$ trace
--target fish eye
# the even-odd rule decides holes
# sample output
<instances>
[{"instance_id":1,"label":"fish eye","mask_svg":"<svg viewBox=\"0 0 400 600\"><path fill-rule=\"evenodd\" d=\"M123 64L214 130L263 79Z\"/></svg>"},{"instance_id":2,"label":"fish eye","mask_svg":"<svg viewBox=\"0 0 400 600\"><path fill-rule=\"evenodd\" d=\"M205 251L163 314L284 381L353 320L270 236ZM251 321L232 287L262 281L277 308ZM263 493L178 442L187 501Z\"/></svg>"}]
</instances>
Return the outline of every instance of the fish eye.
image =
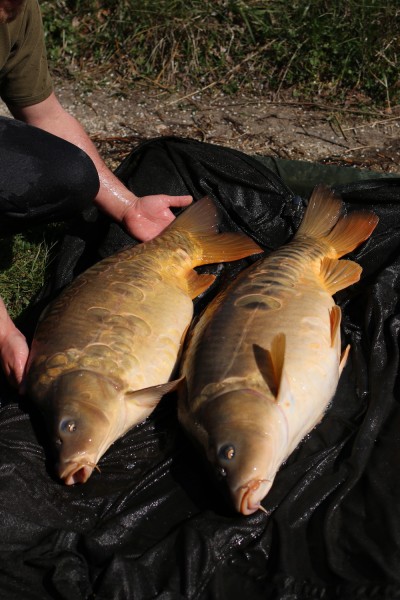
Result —
<instances>
[{"instance_id":1,"label":"fish eye","mask_svg":"<svg viewBox=\"0 0 400 600\"><path fill-rule=\"evenodd\" d=\"M218 457L223 460L228 460L228 461L232 460L235 456L235 446L232 444L226 444L220 448L218 452Z\"/></svg>"},{"instance_id":2,"label":"fish eye","mask_svg":"<svg viewBox=\"0 0 400 600\"><path fill-rule=\"evenodd\" d=\"M77 429L77 425L75 421L70 419L66 420L63 420L60 425L60 427L63 432L70 433L74 433Z\"/></svg>"}]
</instances>

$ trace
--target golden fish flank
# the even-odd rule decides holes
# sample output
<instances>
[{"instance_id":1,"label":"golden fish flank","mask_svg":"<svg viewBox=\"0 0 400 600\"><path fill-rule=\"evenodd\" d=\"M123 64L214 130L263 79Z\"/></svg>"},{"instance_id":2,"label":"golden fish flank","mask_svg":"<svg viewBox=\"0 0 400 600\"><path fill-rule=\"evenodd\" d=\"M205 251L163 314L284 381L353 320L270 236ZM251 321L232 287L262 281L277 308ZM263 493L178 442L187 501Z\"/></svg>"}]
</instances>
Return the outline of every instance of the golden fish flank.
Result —
<instances>
[{"instance_id":1,"label":"golden fish flank","mask_svg":"<svg viewBox=\"0 0 400 600\"><path fill-rule=\"evenodd\" d=\"M258 261L240 274L238 278L208 306L191 333L182 366L182 374L186 379L186 392L179 397L179 419L191 436L195 438L217 471L225 476L236 510L248 515L262 508L261 502L268 492L280 466L307 433L320 421L334 393L348 353L348 347L341 357L340 326L341 312L331 295L359 280L362 268L350 260L338 260L369 237L379 220L373 213L357 211L341 218L342 201L325 188L319 186L313 193L302 222L293 241Z\"/></svg>"},{"instance_id":2,"label":"golden fish flank","mask_svg":"<svg viewBox=\"0 0 400 600\"><path fill-rule=\"evenodd\" d=\"M183 338L192 318L193 308L192 299L209 287L214 280L212 275L199 275L193 268L199 265L234 260L259 252L259 247L244 235L233 233L217 234L218 214L212 200L206 197L188 208L157 238L118 253L98 263L76 279L44 312L34 337L28 367L28 391L46 418L52 441L58 448L58 475L67 484L86 481L108 447L129 429L147 417L164 394L176 387L178 381L169 381L179 354Z\"/></svg>"}]
</instances>

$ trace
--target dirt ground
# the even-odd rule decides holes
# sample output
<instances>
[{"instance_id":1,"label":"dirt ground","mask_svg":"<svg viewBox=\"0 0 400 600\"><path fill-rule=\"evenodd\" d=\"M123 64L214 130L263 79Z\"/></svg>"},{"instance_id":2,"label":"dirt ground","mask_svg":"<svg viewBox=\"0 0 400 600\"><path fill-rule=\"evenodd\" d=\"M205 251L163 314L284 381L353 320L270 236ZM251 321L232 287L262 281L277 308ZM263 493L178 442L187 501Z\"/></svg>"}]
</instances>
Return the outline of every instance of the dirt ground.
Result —
<instances>
[{"instance_id":1,"label":"dirt ground","mask_svg":"<svg viewBox=\"0 0 400 600\"><path fill-rule=\"evenodd\" d=\"M400 172L400 107L391 107L391 111L368 110L353 98L344 105L325 104L323 100L304 103L290 99L276 99L238 94L226 96L219 92L210 90L200 93L173 95L162 90L139 87L135 90L123 95L103 88L95 91L84 91L71 82L63 81L57 83L57 92L63 105L82 122L110 166L115 167L134 146L148 138L170 135L182 136L234 148L249 153L332 164L348 165L383 172Z\"/></svg>"},{"instance_id":2,"label":"dirt ground","mask_svg":"<svg viewBox=\"0 0 400 600\"><path fill-rule=\"evenodd\" d=\"M364 102L351 98L343 105L328 104L318 97L312 102L298 102L287 94L287 98L258 97L239 94L227 96L213 89L193 93L172 95L163 89L138 87L134 90L123 93L111 82L109 87L90 91L81 84L65 80L56 80L56 92L63 106L80 120L98 147L101 154L111 168L116 167L132 148L146 139L161 136L176 135L230 147L252 154L269 155L274 157L304 160L326 164L347 165L382 172L400 172L400 106L384 111L366 108Z\"/></svg>"}]
</instances>

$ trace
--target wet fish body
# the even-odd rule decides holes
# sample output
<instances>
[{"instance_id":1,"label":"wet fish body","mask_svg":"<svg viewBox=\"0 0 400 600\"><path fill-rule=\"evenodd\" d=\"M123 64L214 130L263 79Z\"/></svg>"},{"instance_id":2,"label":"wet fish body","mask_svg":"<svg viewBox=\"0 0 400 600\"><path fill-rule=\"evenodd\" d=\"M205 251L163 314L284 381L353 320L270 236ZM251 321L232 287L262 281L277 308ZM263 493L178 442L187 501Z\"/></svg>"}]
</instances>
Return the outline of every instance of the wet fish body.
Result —
<instances>
[{"instance_id":1,"label":"wet fish body","mask_svg":"<svg viewBox=\"0 0 400 600\"><path fill-rule=\"evenodd\" d=\"M108 447L129 429L147 417L163 395L175 387L177 383L169 381L175 367L183 339L193 315L192 299L209 287L215 278L211 275L200 275L192 268L199 265L237 259L259 251L257 245L247 237L229 233L217 235L218 212L210 198L204 198L187 209L159 236L153 240L127 249L99 262L77 278L46 310L37 328L32 345L28 366L28 391L47 420L53 443L59 448L58 474L68 484L86 481Z\"/></svg>"},{"instance_id":2,"label":"wet fish body","mask_svg":"<svg viewBox=\"0 0 400 600\"><path fill-rule=\"evenodd\" d=\"M280 466L303 438L321 419L336 390L340 374L346 361L348 349L341 355L340 325L341 312L331 295L359 280L362 267L351 261L338 259L369 237L377 223L377 217L371 213L359 212L340 218L342 202L326 189L320 186L313 194L302 223L293 241L258 261L241 273L235 281L209 304L190 336L182 368L187 390L179 399L179 418L186 430L196 440L215 469L225 476L236 509L244 514L249 514L259 509Z\"/></svg>"}]
</instances>

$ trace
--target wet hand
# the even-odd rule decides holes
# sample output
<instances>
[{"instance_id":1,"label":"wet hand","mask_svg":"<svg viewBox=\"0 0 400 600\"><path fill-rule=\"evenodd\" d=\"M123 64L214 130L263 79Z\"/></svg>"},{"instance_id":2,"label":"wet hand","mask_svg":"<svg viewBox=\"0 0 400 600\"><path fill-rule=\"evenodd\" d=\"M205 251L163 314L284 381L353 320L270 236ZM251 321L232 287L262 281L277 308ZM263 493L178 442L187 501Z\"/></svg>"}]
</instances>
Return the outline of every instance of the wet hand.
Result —
<instances>
[{"instance_id":1,"label":"wet hand","mask_svg":"<svg viewBox=\"0 0 400 600\"><path fill-rule=\"evenodd\" d=\"M0 339L0 364L10 384L23 394L23 379L29 352L29 349L24 335L12 324L6 332L2 332Z\"/></svg>"},{"instance_id":2,"label":"wet hand","mask_svg":"<svg viewBox=\"0 0 400 600\"><path fill-rule=\"evenodd\" d=\"M130 234L142 241L147 241L155 237L173 221L175 217L169 207L184 207L189 205L192 201L192 196L172 196L160 194L145 196L137 199L135 203L128 207L122 219L123 225Z\"/></svg>"}]
</instances>

